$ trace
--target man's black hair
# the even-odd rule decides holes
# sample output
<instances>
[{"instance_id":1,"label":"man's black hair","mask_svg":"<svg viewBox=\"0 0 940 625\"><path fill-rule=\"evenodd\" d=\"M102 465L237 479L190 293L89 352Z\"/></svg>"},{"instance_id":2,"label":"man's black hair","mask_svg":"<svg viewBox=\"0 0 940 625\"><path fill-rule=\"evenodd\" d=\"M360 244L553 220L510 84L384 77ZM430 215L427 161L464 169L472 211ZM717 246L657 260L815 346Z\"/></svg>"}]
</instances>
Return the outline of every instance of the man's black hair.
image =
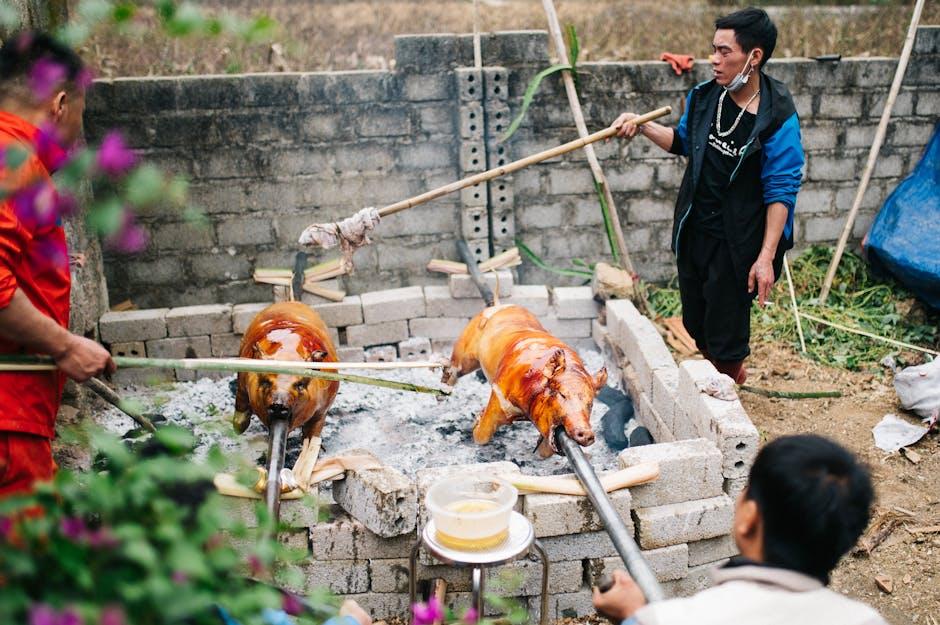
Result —
<instances>
[{"instance_id":1,"label":"man's black hair","mask_svg":"<svg viewBox=\"0 0 940 625\"><path fill-rule=\"evenodd\" d=\"M715 22L715 29L730 29L735 31L735 39L745 53L748 53L755 48L760 47L764 52L759 69L770 59L775 48L777 37L777 29L770 17L762 8L748 7L719 18Z\"/></svg>"},{"instance_id":2,"label":"man's black hair","mask_svg":"<svg viewBox=\"0 0 940 625\"><path fill-rule=\"evenodd\" d=\"M760 513L763 529L763 555L765 564L802 572L827 584L830 573L844 554L853 546L868 524L874 493L869 472L849 451L829 439L814 435L781 436L760 451L751 469L744 498L755 502Z\"/></svg>"},{"instance_id":3,"label":"man's black hair","mask_svg":"<svg viewBox=\"0 0 940 625\"><path fill-rule=\"evenodd\" d=\"M74 88L77 84L85 66L80 56L67 46L45 33L37 31L22 31L9 37L0 49L0 86L6 90L12 90L17 87L25 87L34 65L41 60L53 62L63 69L66 83L63 87Z\"/></svg>"}]
</instances>

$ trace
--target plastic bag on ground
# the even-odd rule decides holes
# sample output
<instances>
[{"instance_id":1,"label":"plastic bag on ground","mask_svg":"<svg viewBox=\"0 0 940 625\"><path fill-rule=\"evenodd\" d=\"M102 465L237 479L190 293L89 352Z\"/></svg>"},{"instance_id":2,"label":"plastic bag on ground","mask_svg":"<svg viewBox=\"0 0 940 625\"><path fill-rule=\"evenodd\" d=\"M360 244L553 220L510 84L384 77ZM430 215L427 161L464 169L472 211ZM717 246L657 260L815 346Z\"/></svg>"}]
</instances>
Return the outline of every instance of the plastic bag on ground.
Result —
<instances>
[{"instance_id":1,"label":"plastic bag on ground","mask_svg":"<svg viewBox=\"0 0 940 625\"><path fill-rule=\"evenodd\" d=\"M920 416L926 418L931 417L936 411L940 411L940 358L936 358L931 362L916 366L908 367L896 373L894 379L895 389L902 408L913 411Z\"/></svg>"}]
</instances>

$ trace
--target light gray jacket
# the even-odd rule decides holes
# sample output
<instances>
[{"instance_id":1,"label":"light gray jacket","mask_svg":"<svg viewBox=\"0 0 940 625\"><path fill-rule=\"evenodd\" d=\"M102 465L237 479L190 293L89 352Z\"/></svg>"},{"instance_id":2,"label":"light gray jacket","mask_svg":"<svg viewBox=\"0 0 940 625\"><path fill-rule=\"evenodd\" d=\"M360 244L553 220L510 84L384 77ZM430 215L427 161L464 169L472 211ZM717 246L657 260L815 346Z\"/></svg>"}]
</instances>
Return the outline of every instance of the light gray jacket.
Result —
<instances>
[{"instance_id":1,"label":"light gray jacket","mask_svg":"<svg viewBox=\"0 0 940 625\"><path fill-rule=\"evenodd\" d=\"M736 623L751 625L887 625L886 621L871 607L830 590L816 579L792 570L752 565L715 568L712 572L713 587L687 598L679 598L648 605L637 611L632 620L639 625L726 625ZM623 625L632 624L628 618Z\"/></svg>"}]
</instances>

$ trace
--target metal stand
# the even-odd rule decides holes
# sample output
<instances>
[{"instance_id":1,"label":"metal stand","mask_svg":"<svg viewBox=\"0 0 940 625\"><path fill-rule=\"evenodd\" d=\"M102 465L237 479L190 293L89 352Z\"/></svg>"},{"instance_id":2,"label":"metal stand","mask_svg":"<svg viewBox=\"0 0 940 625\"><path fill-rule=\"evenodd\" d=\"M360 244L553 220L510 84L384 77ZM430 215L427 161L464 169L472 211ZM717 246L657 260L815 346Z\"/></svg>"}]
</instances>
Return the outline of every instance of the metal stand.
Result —
<instances>
[{"instance_id":1,"label":"metal stand","mask_svg":"<svg viewBox=\"0 0 940 625\"><path fill-rule=\"evenodd\" d=\"M542 545L535 539L533 526L529 520L518 512L512 511L510 519L508 537L503 543L490 549L477 551L460 551L446 546L437 541L435 525L432 519L425 527L420 539L412 548L409 560L409 584L410 602L412 606L417 600L417 560L422 545L430 556L442 563L458 567L472 567L472 605L477 612L478 618L482 618L484 613L485 571L487 567L502 565L515 560L527 554L533 547L542 560L542 577L540 607L540 625L547 625L548 599L549 559Z\"/></svg>"}]
</instances>

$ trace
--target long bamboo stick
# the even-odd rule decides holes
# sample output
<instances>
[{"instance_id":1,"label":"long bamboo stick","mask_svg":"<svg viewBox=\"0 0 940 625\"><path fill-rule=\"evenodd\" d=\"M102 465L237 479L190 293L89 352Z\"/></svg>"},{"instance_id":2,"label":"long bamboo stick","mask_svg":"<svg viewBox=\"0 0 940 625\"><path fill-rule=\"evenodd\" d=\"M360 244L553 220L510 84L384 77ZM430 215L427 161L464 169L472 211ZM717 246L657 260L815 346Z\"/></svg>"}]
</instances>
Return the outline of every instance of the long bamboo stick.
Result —
<instances>
[{"instance_id":1,"label":"long bamboo stick","mask_svg":"<svg viewBox=\"0 0 940 625\"><path fill-rule=\"evenodd\" d=\"M350 374L341 374L326 370L342 368L347 364L361 365L374 363L298 363L245 359L167 359L116 356L112 358L118 367L199 370L210 371L269 373L292 375L368 385L400 390L424 393L440 396L450 395L450 389L437 389L409 383ZM50 357L39 356L7 355L0 358L0 371L43 371L56 369L55 364ZM314 368L307 365L319 365Z\"/></svg>"},{"instance_id":2,"label":"long bamboo stick","mask_svg":"<svg viewBox=\"0 0 940 625\"><path fill-rule=\"evenodd\" d=\"M514 172L534 164L580 149L587 145L616 136L618 129L609 127L592 134L512 162L462 179L424 193L381 208L378 212L381 218L430 201L453 192ZM672 113L671 107L666 106L647 113L630 121L637 125L641 125Z\"/></svg>"},{"instance_id":3,"label":"long bamboo stick","mask_svg":"<svg viewBox=\"0 0 940 625\"><path fill-rule=\"evenodd\" d=\"M894 103L898 95L909 60L922 10L924 5L924 0L917 0L897 68L868 157L865 168L851 208L826 275L819 297L820 304L826 303L840 261L855 222L864 195L869 184L878 155L884 139Z\"/></svg>"},{"instance_id":4,"label":"long bamboo stick","mask_svg":"<svg viewBox=\"0 0 940 625\"><path fill-rule=\"evenodd\" d=\"M847 332L856 334L894 345L903 348L930 354L940 357L940 352L908 343L877 335L857 328L853 328L817 317L801 311L799 313L803 318Z\"/></svg>"},{"instance_id":5,"label":"long bamboo stick","mask_svg":"<svg viewBox=\"0 0 940 625\"><path fill-rule=\"evenodd\" d=\"M787 282L792 307L802 352L806 353L806 348L799 311L795 295L795 291L786 252L783 256L783 265Z\"/></svg>"}]
</instances>

